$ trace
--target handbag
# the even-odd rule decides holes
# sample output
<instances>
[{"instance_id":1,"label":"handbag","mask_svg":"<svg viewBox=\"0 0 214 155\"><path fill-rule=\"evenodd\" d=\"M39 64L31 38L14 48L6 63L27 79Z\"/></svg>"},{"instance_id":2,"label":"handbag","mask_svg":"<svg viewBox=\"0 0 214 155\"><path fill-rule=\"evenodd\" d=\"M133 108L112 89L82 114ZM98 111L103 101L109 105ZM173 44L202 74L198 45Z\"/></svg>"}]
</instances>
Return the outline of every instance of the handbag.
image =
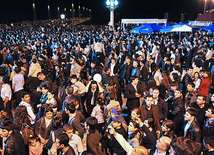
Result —
<instances>
[{"instance_id":1,"label":"handbag","mask_svg":"<svg viewBox=\"0 0 214 155\"><path fill-rule=\"evenodd\" d=\"M24 140L24 144L27 145L28 143L29 137L30 135L34 136L34 132L33 128L28 125L25 123L23 123L22 126L21 133L22 131L22 136Z\"/></svg>"},{"instance_id":2,"label":"handbag","mask_svg":"<svg viewBox=\"0 0 214 155\"><path fill-rule=\"evenodd\" d=\"M55 138L54 132L52 132L52 139L53 143L51 149L48 150L48 155L57 155L57 150Z\"/></svg>"}]
</instances>

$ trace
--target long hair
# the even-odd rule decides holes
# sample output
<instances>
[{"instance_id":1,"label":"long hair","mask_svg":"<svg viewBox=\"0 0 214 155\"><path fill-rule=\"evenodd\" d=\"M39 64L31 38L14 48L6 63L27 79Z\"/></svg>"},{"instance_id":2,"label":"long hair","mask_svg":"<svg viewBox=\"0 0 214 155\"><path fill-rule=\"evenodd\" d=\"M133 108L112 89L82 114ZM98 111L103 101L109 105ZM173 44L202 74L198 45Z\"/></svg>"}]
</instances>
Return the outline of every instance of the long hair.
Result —
<instances>
[{"instance_id":1,"label":"long hair","mask_svg":"<svg viewBox=\"0 0 214 155\"><path fill-rule=\"evenodd\" d=\"M89 133L95 133L97 129L98 122L96 118L94 117L91 117L87 118L86 122L89 127Z\"/></svg>"},{"instance_id":2,"label":"long hair","mask_svg":"<svg viewBox=\"0 0 214 155\"><path fill-rule=\"evenodd\" d=\"M28 119L28 115L29 117L26 106L18 106L15 111L14 123L17 129L20 130L21 130L21 127L24 122L25 119Z\"/></svg>"},{"instance_id":3,"label":"long hair","mask_svg":"<svg viewBox=\"0 0 214 155\"><path fill-rule=\"evenodd\" d=\"M143 130L139 127L139 123L138 125L135 121L131 120L130 123L132 123L135 129L136 127L137 129L135 132L131 134L129 138L131 139L135 137L135 136L139 134L139 142L141 145L143 138L144 133Z\"/></svg>"},{"instance_id":4,"label":"long hair","mask_svg":"<svg viewBox=\"0 0 214 155\"><path fill-rule=\"evenodd\" d=\"M174 122L171 120L164 120L163 123L169 130L167 133L163 133L166 135L164 136L168 136L171 140L172 139L176 137L175 131L175 127L176 127Z\"/></svg>"}]
</instances>

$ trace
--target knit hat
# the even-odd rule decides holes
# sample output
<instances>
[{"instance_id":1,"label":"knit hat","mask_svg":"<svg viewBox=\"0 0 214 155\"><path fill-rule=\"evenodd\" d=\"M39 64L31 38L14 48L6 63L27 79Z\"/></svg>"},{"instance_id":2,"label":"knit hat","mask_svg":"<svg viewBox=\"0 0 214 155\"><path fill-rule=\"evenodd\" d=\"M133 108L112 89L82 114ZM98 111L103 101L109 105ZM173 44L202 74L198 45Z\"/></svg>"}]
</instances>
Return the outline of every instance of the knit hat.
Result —
<instances>
[{"instance_id":1,"label":"knit hat","mask_svg":"<svg viewBox=\"0 0 214 155\"><path fill-rule=\"evenodd\" d=\"M123 117L120 115L116 115L118 116L112 117L112 121L115 122L117 122L122 123L123 121Z\"/></svg>"},{"instance_id":2,"label":"knit hat","mask_svg":"<svg viewBox=\"0 0 214 155\"><path fill-rule=\"evenodd\" d=\"M113 108L111 112L111 114L121 115L121 113L120 112Z\"/></svg>"}]
</instances>

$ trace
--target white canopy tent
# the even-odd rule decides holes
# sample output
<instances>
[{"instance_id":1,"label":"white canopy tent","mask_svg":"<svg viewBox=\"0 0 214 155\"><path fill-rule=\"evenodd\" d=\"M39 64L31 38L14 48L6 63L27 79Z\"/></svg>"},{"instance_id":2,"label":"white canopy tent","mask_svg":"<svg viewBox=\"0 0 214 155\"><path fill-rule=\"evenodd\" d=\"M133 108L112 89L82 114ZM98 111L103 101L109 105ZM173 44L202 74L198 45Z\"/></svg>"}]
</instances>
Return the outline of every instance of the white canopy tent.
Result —
<instances>
[{"instance_id":1,"label":"white canopy tent","mask_svg":"<svg viewBox=\"0 0 214 155\"><path fill-rule=\"evenodd\" d=\"M160 23L164 23L166 27L167 21L167 19L160 19L156 18L154 19L121 19L121 25L122 29L124 29L124 25L127 24L139 24L154 23L159 24Z\"/></svg>"}]
</instances>

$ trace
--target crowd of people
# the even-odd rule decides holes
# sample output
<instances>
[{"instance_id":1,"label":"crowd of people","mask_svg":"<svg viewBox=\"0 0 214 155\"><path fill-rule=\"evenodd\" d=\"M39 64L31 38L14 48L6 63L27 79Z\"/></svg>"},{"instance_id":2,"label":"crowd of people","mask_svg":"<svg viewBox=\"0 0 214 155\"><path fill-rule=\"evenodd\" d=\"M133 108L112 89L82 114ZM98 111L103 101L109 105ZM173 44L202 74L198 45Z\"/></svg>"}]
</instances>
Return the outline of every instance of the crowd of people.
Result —
<instances>
[{"instance_id":1,"label":"crowd of people","mask_svg":"<svg viewBox=\"0 0 214 155\"><path fill-rule=\"evenodd\" d=\"M214 35L202 32L183 33L181 38L175 33L133 34L128 31L122 31L118 24L114 29L108 26L96 25L82 25L74 26L66 20L49 20L51 21L22 22L9 25L4 24L0 25L0 90L1 94L0 103L0 115L1 153L5 155L58 155L100 155L104 154L119 155L198 155L203 154L214 155L214 52ZM86 146L83 144L86 138Z\"/></svg>"}]
</instances>

